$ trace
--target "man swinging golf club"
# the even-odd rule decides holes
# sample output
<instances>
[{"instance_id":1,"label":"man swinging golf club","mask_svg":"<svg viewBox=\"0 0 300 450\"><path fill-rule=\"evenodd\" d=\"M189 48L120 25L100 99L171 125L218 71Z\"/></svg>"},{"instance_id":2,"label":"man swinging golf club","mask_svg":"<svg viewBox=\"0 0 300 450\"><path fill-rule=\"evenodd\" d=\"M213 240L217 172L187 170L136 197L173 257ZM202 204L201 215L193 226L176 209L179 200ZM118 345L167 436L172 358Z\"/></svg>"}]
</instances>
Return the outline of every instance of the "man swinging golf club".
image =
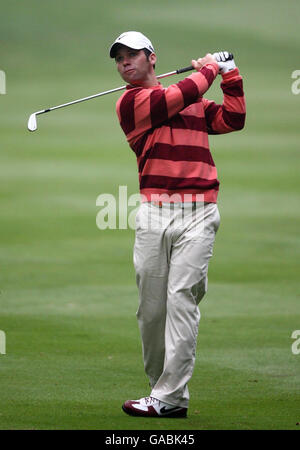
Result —
<instances>
[{"instance_id":1,"label":"man swinging golf club","mask_svg":"<svg viewBox=\"0 0 300 450\"><path fill-rule=\"evenodd\" d=\"M153 45L147 37L137 31L129 31L120 35L110 47L110 57L115 59L118 72L128 85L125 92L117 102L116 108L120 124L131 148L136 154L138 166L140 189L142 200L136 218L136 233L134 249L134 263L139 294L139 304L137 315L141 336L145 371L151 387L150 395L136 400L126 400L122 407L126 413L134 416L157 417L187 417L189 399L188 384L194 369L197 336L200 317L198 305L207 290L207 280L208 266L220 220L217 204L219 185L216 168L209 149L208 134L221 134L243 129L245 119L245 104L242 79L231 55L227 52L213 53L192 61L195 72L181 81L166 88L162 87L155 75L156 56ZM219 73L222 77L223 103L219 105L203 97ZM152 222L160 226L149 226L149 216Z\"/></svg>"}]
</instances>

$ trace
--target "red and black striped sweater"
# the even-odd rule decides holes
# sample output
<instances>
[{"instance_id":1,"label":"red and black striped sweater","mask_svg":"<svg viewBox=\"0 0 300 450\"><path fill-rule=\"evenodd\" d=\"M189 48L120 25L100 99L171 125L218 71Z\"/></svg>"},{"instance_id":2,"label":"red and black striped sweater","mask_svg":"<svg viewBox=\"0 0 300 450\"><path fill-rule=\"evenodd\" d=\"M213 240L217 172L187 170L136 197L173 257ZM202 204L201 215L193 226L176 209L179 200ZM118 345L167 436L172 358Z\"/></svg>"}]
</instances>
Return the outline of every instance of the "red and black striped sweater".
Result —
<instances>
[{"instance_id":1,"label":"red and black striped sweater","mask_svg":"<svg viewBox=\"0 0 300 450\"><path fill-rule=\"evenodd\" d=\"M218 73L218 64L206 64L200 71L192 74L176 84L163 88L161 84L148 88L127 86L126 91L117 102L116 108L119 120L130 146L136 154L139 174L140 191L143 200L148 201L164 198L165 202L169 198L174 198L174 194L183 201L186 197L191 201L196 201L200 196L203 201L216 203L219 187L216 168L209 147L208 134L222 134L242 129L245 121L245 103L242 79L237 68L222 75L221 86L224 96L222 105L218 105L214 102L203 98L203 94L208 90Z\"/></svg>"}]
</instances>

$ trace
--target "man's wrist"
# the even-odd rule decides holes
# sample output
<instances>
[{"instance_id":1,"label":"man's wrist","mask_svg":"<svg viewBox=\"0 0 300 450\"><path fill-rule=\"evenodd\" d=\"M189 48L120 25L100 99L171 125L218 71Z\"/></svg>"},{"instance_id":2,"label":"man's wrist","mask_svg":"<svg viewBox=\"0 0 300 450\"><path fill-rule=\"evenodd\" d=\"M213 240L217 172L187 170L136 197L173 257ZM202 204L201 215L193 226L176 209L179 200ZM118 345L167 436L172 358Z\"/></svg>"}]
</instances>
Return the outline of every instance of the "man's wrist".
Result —
<instances>
[{"instance_id":1,"label":"man's wrist","mask_svg":"<svg viewBox=\"0 0 300 450\"><path fill-rule=\"evenodd\" d=\"M204 64L206 65L202 67L207 67L212 69L216 77L216 75L217 75L219 71L219 67L217 62L210 62L206 64Z\"/></svg>"},{"instance_id":2,"label":"man's wrist","mask_svg":"<svg viewBox=\"0 0 300 450\"><path fill-rule=\"evenodd\" d=\"M235 67L235 68L225 73L221 73L221 74L223 81L226 81L231 79L235 77L240 75L238 67Z\"/></svg>"}]
</instances>

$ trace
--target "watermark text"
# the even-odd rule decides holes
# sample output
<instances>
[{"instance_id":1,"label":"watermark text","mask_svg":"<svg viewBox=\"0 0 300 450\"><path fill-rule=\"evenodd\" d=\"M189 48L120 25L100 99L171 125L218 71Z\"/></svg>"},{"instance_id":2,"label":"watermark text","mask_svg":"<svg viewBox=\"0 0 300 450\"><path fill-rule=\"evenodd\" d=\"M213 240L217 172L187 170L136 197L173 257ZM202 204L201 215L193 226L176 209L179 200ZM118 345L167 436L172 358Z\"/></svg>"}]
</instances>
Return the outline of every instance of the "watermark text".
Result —
<instances>
[{"instance_id":1,"label":"watermark text","mask_svg":"<svg viewBox=\"0 0 300 450\"><path fill-rule=\"evenodd\" d=\"M291 349L293 354L296 355L300 354L300 330L294 330L292 333L291 338L296 340L292 343Z\"/></svg>"},{"instance_id":2,"label":"watermark text","mask_svg":"<svg viewBox=\"0 0 300 450\"><path fill-rule=\"evenodd\" d=\"M6 94L6 76L4 71L2 70L0 70L0 94Z\"/></svg>"},{"instance_id":3,"label":"watermark text","mask_svg":"<svg viewBox=\"0 0 300 450\"><path fill-rule=\"evenodd\" d=\"M139 193L133 194L128 197L127 186L119 186L118 199L114 195L108 193L100 194L96 200L96 206L101 207L96 217L96 224L99 230L112 229L128 229L136 230L137 227L150 230L163 228L173 226L177 228L191 223L193 227L200 227L198 231L203 231L204 221L203 222L204 210L204 198L203 194L181 194L175 193L170 195L165 193L161 194L151 194L150 197Z\"/></svg>"},{"instance_id":4,"label":"watermark text","mask_svg":"<svg viewBox=\"0 0 300 450\"><path fill-rule=\"evenodd\" d=\"M6 335L4 331L2 330L0 330L0 354L6 354Z\"/></svg>"},{"instance_id":5,"label":"watermark text","mask_svg":"<svg viewBox=\"0 0 300 450\"><path fill-rule=\"evenodd\" d=\"M298 95L300 92L300 70L294 70L291 75L291 78L296 80L292 83L291 87L291 90L294 95Z\"/></svg>"}]
</instances>

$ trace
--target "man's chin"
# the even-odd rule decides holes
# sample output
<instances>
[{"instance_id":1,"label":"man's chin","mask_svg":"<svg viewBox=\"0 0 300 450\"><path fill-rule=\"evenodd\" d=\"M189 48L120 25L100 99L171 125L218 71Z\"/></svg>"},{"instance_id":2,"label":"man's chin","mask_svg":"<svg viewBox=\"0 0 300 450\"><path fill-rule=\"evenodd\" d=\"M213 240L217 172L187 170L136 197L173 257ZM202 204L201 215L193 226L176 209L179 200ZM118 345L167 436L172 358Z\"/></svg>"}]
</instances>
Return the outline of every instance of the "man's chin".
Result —
<instances>
[{"instance_id":1,"label":"man's chin","mask_svg":"<svg viewBox=\"0 0 300 450\"><path fill-rule=\"evenodd\" d=\"M128 84L133 85L139 85L141 84L141 80L140 80L133 76L127 75L127 76L125 75L122 77L124 81Z\"/></svg>"},{"instance_id":2,"label":"man's chin","mask_svg":"<svg viewBox=\"0 0 300 450\"><path fill-rule=\"evenodd\" d=\"M129 83L130 85L135 86L139 86L143 83L139 80L131 80Z\"/></svg>"}]
</instances>

